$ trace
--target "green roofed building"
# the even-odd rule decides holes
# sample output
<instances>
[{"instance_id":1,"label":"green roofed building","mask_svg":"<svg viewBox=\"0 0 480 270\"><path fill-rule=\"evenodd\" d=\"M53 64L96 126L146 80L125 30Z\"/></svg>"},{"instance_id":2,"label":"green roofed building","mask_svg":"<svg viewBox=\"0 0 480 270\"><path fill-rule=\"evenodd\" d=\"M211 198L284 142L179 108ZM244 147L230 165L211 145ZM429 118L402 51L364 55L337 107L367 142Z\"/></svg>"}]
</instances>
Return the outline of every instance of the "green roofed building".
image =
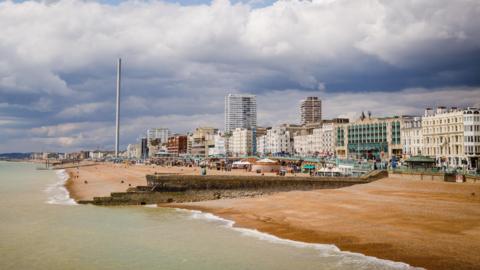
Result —
<instances>
[{"instance_id":1,"label":"green roofed building","mask_svg":"<svg viewBox=\"0 0 480 270\"><path fill-rule=\"evenodd\" d=\"M410 119L412 117L397 117L373 118L363 116L357 121L346 124L337 125L335 130L336 136L336 153L337 157L346 158L350 158L385 159L389 159L393 156L402 157L401 128L406 119Z\"/></svg>"},{"instance_id":2,"label":"green roofed building","mask_svg":"<svg viewBox=\"0 0 480 270\"><path fill-rule=\"evenodd\" d=\"M408 167L412 169L430 169L434 167L436 162L435 158L426 156L413 156L404 161L406 162Z\"/></svg>"}]
</instances>

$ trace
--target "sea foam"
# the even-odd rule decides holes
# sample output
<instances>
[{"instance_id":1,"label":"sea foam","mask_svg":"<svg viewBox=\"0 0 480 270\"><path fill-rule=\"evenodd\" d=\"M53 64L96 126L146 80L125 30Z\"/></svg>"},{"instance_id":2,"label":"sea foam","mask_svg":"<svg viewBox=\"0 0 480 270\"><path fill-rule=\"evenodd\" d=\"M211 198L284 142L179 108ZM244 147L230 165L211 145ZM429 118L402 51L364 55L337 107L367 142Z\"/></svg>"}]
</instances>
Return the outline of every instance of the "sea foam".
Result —
<instances>
[{"instance_id":1,"label":"sea foam","mask_svg":"<svg viewBox=\"0 0 480 270\"><path fill-rule=\"evenodd\" d=\"M234 227L235 221L225 219L215 215L196 210L189 210L176 208L176 211L181 212L189 213L191 219L201 219L206 221L219 223L223 226L238 232L245 236L252 237L265 241L271 242L272 243L293 246L297 248L310 248L319 251L319 255L326 257L334 256L340 258L343 263L347 264L355 261L357 264L362 261L378 265L383 265L393 269L422 269L424 268L414 267L402 262L398 262L382 259L376 257L364 255L364 254L345 251L340 250L337 246L328 244L319 244L303 242L280 238L276 236L253 229Z\"/></svg>"},{"instance_id":2,"label":"sea foam","mask_svg":"<svg viewBox=\"0 0 480 270\"><path fill-rule=\"evenodd\" d=\"M68 173L64 169L60 170L56 170L56 174L59 180L49 185L45 190L49 196L47 202L48 204L69 205L77 205L77 203L71 198L69 193L67 189L65 188L65 184L69 177Z\"/></svg>"}]
</instances>

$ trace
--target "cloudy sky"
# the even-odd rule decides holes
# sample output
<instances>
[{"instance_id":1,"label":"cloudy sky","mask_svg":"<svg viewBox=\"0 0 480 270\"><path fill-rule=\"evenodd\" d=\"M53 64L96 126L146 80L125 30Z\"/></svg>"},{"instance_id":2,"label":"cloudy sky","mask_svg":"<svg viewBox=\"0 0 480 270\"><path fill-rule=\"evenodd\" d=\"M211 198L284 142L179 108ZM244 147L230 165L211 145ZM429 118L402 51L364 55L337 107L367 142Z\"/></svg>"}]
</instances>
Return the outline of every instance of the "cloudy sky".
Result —
<instances>
[{"instance_id":1,"label":"cloudy sky","mask_svg":"<svg viewBox=\"0 0 480 270\"><path fill-rule=\"evenodd\" d=\"M310 95L320 96L324 104L323 114L329 118L341 116L355 117L363 110L370 110L374 115L421 114L425 106L480 106L480 0L321 0L305 1L239 0L138 1L105 0L97 1L63 0L59 1L0 1L0 152L23 151L71 151L81 149L113 149L114 131L115 73L116 58L122 57L124 65L122 97L122 147L137 140L148 127L168 127L175 132L185 132L201 125L223 127L224 96L232 91L257 94L259 125L299 122L299 100Z\"/></svg>"}]
</instances>

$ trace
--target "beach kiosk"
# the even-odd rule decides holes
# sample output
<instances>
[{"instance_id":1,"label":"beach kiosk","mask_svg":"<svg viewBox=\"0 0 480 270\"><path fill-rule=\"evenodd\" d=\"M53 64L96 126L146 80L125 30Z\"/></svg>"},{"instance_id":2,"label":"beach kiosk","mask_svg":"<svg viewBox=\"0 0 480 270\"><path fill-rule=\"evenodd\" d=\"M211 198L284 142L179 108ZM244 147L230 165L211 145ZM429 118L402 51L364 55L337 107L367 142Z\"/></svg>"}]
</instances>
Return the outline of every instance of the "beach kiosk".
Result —
<instances>
[{"instance_id":1,"label":"beach kiosk","mask_svg":"<svg viewBox=\"0 0 480 270\"><path fill-rule=\"evenodd\" d=\"M267 158L256 161L252 166L252 171L259 173L272 172L278 172L280 169L281 165L276 161Z\"/></svg>"},{"instance_id":2,"label":"beach kiosk","mask_svg":"<svg viewBox=\"0 0 480 270\"><path fill-rule=\"evenodd\" d=\"M409 158L404 162L406 163L408 168L415 170L430 170L434 168L435 166L435 158L430 157L426 156L413 156Z\"/></svg>"}]
</instances>

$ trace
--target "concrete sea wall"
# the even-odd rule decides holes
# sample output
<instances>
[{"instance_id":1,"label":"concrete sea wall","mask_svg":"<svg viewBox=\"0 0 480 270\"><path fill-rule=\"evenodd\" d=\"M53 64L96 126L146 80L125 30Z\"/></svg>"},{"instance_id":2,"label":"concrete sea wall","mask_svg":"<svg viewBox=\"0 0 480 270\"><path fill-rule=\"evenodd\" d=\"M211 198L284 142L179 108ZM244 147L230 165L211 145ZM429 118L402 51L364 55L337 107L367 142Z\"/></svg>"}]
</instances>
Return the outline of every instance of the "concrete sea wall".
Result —
<instances>
[{"instance_id":1,"label":"concrete sea wall","mask_svg":"<svg viewBox=\"0 0 480 270\"><path fill-rule=\"evenodd\" d=\"M131 188L126 192L119 192L113 193L108 197L96 197L91 201L79 201L79 203L89 203L97 205L135 205L178 202L188 202L219 199L224 198L249 197L286 191L299 190L328 189L334 189L359 184L367 183L388 176L387 172L383 171L375 171L363 177L326 177L266 176L203 176L181 175L147 175L146 179L147 185Z\"/></svg>"},{"instance_id":2,"label":"concrete sea wall","mask_svg":"<svg viewBox=\"0 0 480 270\"><path fill-rule=\"evenodd\" d=\"M414 172L394 171L389 171L389 177L392 178L408 180L418 180L439 181L454 182L456 181L455 174L444 173L422 172Z\"/></svg>"}]
</instances>

